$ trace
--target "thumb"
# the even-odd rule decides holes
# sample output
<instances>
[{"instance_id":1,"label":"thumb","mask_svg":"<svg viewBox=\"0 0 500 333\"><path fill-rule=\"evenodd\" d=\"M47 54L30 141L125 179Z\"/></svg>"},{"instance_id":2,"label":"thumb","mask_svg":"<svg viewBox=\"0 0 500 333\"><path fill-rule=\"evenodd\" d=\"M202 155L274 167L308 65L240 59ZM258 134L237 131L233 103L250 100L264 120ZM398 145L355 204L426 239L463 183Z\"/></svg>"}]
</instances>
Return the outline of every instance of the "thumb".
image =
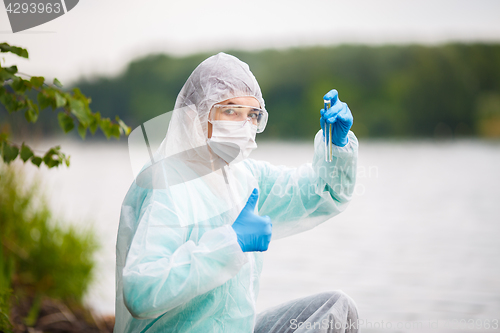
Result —
<instances>
[{"instance_id":1,"label":"thumb","mask_svg":"<svg viewBox=\"0 0 500 333\"><path fill-rule=\"evenodd\" d=\"M258 192L257 188L254 188L254 189L250 195L248 200L244 208L245 209L251 210L253 212L258 199Z\"/></svg>"}]
</instances>

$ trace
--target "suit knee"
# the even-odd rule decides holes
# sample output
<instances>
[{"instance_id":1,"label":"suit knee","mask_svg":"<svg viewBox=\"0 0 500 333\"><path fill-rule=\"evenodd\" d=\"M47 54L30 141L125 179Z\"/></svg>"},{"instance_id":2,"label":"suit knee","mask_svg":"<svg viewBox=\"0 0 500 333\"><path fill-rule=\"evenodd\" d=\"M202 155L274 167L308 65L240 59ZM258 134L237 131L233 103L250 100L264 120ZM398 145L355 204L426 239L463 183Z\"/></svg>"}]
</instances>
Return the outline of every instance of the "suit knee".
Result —
<instances>
[{"instance_id":1,"label":"suit knee","mask_svg":"<svg viewBox=\"0 0 500 333\"><path fill-rule=\"evenodd\" d=\"M327 301L332 303L332 305L337 302L341 302L345 303L348 308L349 312L356 316L357 318L357 307L353 299L348 295L342 291L340 290L336 290L334 291L329 291L322 293L327 300Z\"/></svg>"}]
</instances>

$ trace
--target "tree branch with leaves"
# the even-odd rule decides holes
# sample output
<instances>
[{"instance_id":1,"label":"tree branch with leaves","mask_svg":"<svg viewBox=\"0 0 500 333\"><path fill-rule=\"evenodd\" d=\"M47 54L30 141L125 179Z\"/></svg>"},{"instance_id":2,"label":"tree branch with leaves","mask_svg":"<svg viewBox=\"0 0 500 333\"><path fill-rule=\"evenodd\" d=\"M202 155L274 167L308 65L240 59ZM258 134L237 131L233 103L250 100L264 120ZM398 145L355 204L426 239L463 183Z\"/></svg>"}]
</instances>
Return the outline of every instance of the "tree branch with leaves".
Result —
<instances>
[{"instance_id":1,"label":"tree branch with leaves","mask_svg":"<svg viewBox=\"0 0 500 333\"><path fill-rule=\"evenodd\" d=\"M99 112L92 112L89 106L91 99L83 94L78 88L73 88L71 92L62 91L62 85L55 77L52 84L45 83L45 77L37 76L32 76L28 79L24 79L18 71L17 66L3 67L0 60L0 102L9 113L18 112L23 112L27 122L35 123L41 110L51 107L53 111L59 110L57 116L59 125L66 134L75 128L84 140L88 129L93 135L99 127L107 138L114 137L118 138L122 135L128 135L131 130L117 115L114 120L102 117ZM69 166L70 157L60 151L60 146L52 147L42 155L38 155L31 147L24 143L18 144L10 140L11 133L6 130L0 129L0 155L3 160L7 164L19 157L24 162L30 161L38 167L43 163L49 168L56 167L64 163ZM28 53L26 49L10 45L6 43L0 43L0 53L8 52L24 58L28 58ZM36 101L28 96L29 91L37 92Z\"/></svg>"}]
</instances>

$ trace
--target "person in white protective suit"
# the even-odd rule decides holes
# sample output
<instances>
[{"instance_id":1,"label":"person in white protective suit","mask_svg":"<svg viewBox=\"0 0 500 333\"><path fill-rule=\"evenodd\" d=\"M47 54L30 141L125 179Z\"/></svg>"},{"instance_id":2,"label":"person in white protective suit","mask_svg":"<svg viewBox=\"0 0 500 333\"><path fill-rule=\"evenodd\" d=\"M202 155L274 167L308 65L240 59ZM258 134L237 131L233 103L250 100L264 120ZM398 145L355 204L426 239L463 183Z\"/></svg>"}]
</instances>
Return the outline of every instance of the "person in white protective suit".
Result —
<instances>
[{"instance_id":1,"label":"person in white protective suit","mask_svg":"<svg viewBox=\"0 0 500 333\"><path fill-rule=\"evenodd\" d=\"M263 264L263 253L271 241L311 229L343 211L351 199L355 185L358 142L351 130L352 116L347 105L339 101L337 92L332 90L324 97L330 99L332 108L321 111L321 126L332 125L333 158L331 162L325 160L325 137L321 128L314 137L314 161L293 169L247 158L249 153L256 147L255 136L265 128L267 113L259 86L247 64L230 55L219 53L203 61L192 73L178 95L166 135L150 164L145 166L128 191L122 206L116 248L116 315L114 332L244 332L356 332L357 309L352 299L340 291L330 291L291 301L257 314L255 306L259 288L259 279Z\"/></svg>"}]
</instances>

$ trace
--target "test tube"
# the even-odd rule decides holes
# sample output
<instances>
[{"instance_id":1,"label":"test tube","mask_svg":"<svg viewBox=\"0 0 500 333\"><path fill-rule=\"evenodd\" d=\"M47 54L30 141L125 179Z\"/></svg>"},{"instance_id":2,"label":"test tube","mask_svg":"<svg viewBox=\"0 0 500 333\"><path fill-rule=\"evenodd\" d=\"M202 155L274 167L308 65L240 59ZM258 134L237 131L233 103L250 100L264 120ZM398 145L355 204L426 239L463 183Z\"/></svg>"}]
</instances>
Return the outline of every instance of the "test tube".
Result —
<instances>
[{"instance_id":1,"label":"test tube","mask_svg":"<svg viewBox=\"0 0 500 333\"><path fill-rule=\"evenodd\" d=\"M333 158L332 157L333 154L332 147L331 137L332 133L332 125L330 124L325 123L325 159L327 162L331 162ZM331 101L325 99L324 102L324 107L325 113L331 106Z\"/></svg>"}]
</instances>

